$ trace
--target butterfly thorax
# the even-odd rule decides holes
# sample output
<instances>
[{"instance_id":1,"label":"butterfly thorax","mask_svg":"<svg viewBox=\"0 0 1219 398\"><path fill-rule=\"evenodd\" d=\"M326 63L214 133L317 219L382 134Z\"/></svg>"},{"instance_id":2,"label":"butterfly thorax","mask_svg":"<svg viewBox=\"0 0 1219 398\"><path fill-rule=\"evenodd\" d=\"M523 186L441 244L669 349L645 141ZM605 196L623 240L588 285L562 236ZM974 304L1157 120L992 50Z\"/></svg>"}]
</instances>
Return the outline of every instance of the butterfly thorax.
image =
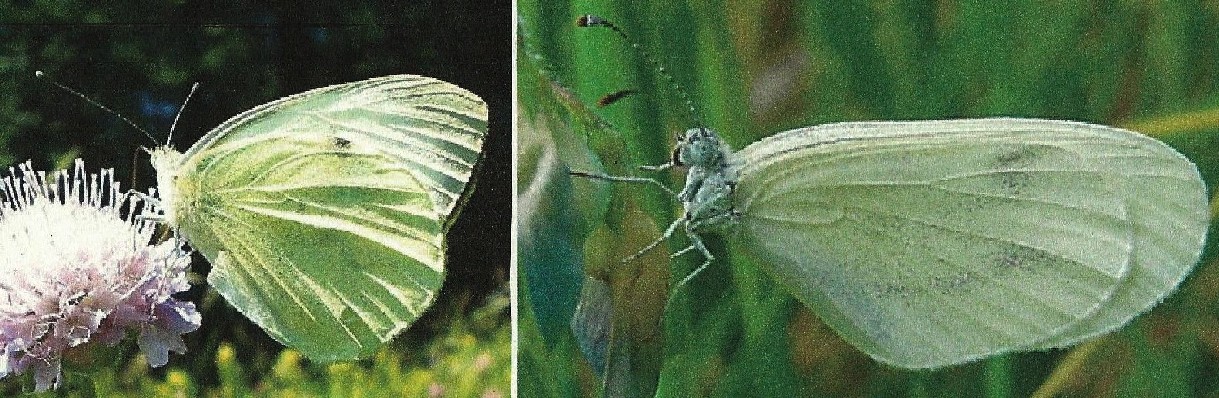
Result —
<instances>
[{"instance_id":1,"label":"butterfly thorax","mask_svg":"<svg viewBox=\"0 0 1219 398\"><path fill-rule=\"evenodd\" d=\"M172 227L178 227L177 208L181 198L178 197L179 191L176 184L182 161L183 154L166 145L149 151L152 165L156 171L158 198L161 203L160 207L164 215L165 222Z\"/></svg>"},{"instance_id":2,"label":"butterfly thorax","mask_svg":"<svg viewBox=\"0 0 1219 398\"><path fill-rule=\"evenodd\" d=\"M728 230L737 220L733 209L733 190L736 183L735 171L729 167L728 159L732 152L714 131L706 128L694 128L688 130L680 137L674 158L678 163L689 166L686 179L686 184L679 195L686 212L687 230L694 233Z\"/></svg>"},{"instance_id":3,"label":"butterfly thorax","mask_svg":"<svg viewBox=\"0 0 1219 398\"><path fill-rule=\"evenodd\" d=\"M690 201L684 203L687 221L687 230L694 233L715 232L730 230L738 221L734 211L733 198L733 192L734 184L727 178L727 174L723 172L717 172L706 175L701 178L701 183Z\"/></svg>"}]
</instances>

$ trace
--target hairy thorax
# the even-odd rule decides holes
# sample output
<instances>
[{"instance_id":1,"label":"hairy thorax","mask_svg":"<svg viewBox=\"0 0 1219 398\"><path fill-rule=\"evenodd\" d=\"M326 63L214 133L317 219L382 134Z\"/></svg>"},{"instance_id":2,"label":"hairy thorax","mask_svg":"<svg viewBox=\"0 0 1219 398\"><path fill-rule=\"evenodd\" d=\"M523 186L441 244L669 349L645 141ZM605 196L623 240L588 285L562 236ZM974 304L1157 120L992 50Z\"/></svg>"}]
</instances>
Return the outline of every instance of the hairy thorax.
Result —
<instances>
[{"instance_id":1,"label":"hairy thorax","mask_svg":"<svg viewBox=\"0 0 1219 398\"><path fill-rule=\"evenodd\" d=\"M178 189L180 185L178 180L183 154L167 146L162 146L149 151L152 164L157 173L157 197L161 204L160 207L163 212L165 221L168 225L175 228L179 226L178 218L181 211L180 207L189 202L179 195L190 191Z\"/></svg>"}]
</instances>

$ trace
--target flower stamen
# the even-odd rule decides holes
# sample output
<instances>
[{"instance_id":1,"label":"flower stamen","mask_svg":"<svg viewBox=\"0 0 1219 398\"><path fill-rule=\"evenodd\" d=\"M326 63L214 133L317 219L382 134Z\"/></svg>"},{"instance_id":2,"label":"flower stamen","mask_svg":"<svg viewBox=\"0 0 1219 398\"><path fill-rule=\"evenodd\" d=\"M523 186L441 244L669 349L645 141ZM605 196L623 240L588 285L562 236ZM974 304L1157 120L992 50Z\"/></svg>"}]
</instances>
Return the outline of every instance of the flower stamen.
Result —
<instances>
[{"instance_id":1,"label":"flower stamen","mask_svg":"<svg viewBox=\"0 0 1219 398\"><path fill-rule=\"evenodd\" d=\"M63 352L70 349L86 349L92 341L115 346L128 331L139 332L139 346L152 366L163 366L168 360L168 351L185 352L181 335L198 329L201 319L193 303L175 299L171 295L190 288L186 278L190 255L175 238L152 244L156 224L141 217L145 213L156 214L156 205L135 195L121 193L112 170L106 169L96 174L85 173L83 161L77 160L72 174L65 170L54 173L54 181L48 181L47 173L33 170L29 161L11 169L0 185L0 326L0 377L33 371L37 392L58 386Z\"/></svg>"}]
</instances>

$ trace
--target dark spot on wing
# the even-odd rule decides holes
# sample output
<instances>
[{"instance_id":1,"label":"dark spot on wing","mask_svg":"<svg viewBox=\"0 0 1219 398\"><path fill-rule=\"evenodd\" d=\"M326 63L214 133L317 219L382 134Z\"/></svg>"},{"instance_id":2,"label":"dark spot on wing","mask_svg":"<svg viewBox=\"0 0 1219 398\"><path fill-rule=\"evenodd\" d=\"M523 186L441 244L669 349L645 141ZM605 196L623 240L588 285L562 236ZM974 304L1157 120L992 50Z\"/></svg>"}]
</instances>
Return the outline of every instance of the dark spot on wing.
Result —
<instances>
[{"instance_id":1,"label":"dark spot on wing","mask_svg":"<svg viewBox=\"0 0 1219 398\"><path fill-rule=\"evenodd\" d=\"M1029 185L1032 178L1028 169L1036 163L1044 155L1046 148L1034 145L1019 145L1004 150L995 157L994 169L998 171L999 185L1004 191L1013 194L1021 193L1023 189Z\"/></svg>"},{"instance_id":2,"label":"dark spot on wing","mask_svg":"<svg viewBox=\"0 0 1219 398\"><path fill-rule=\"evenodd\" d=\"M333 136L329 138L331 149L326 153L341 158L347 158L353 155L353 142L345 138Z\"/></svg>"},{"instance_id":3,"label":"dark spot on wing","mask_svg":"<svg viewBox=\"0 0 1219 398\"><path fill-rule=\"evenodd\" d=\"M1015 147L1007 148L995 157L995 167L1001 170L1007 170L1025 168L1031 165L1035 162L1042 152L1038 146L1030 145L1020 145Z\"/></svg>"},{"instance_id":4,"label":"dark spot on wing","mask_svg":"<svg viewBox=\"0 0 1219 398\"><path fill-rule=\"evenodd\" d=\"M1027 172L1011 171L1001 173L999 179L1000 187L1006 192L1013 194L1021 193L1025 187L1029 185L1032 179L1031 175Z\"/></svg>"},{"instance_id":5,"label":"dark spot on wing","mask_svg":"<svg viewBox=\"0 0 1219 398\"><path fill-rule=\"evenodd\" d=\"M901 283L891 283L881 283L873 285L872 294L874 297L879 299L890 298L895 298L904 300L909 299L911 295L917 293L911 286Z\"/></svg>"},{"instance_id":6,"label":"dark spot on wing","mask_svg":"<svg viewBox=\"0 0 1219 398\"><path fill-rule=\"evenodd\" d=\"M969 286L979 279L971 272L963 272L956 274L931 277L931 287L933 291L943 295L949 295L958 294L966 292Z\"/></svg>"},{"instance_id":7,"label":"dark spot on wing","mask_svg":"<svg viewBox=\"0 0 1219 398\"><path fill-rule=\"evenodd\" d=\"M1021 162L1024 158L1024 154L1019 151L1012 151L1010 152L1005 152L996 157L996 164L999 166L1008 166L1015 165Z\"/></svg>"},{"instance_id":8,"label":"dark spot on wing","mask_svg":"<svg viewBox=\"0 0 1219 398\"><path fill-rule=\"evenodd\" d=\"M1054 258L1047 253L1036 249L1025 247L1011 246L1009 250L995 254L992 261L998 268L1006 270L1015 270L1029 272L1035 272L1042 268L1052 267L1057 263Z\"/></svg>"}]
</instances>

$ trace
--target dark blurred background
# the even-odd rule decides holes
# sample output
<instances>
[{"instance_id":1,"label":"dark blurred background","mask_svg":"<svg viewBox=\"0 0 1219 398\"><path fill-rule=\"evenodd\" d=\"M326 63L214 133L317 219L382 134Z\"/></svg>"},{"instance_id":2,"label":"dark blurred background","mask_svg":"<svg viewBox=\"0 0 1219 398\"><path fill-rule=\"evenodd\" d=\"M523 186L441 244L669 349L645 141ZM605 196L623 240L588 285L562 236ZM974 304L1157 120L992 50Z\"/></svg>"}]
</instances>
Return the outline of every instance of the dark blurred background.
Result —
<instances>
[{"instance_id":1,"label":"dark blurred background","mask_svg":"<svg viewBox=\"0 0 1219 398\"><path fill-rule=\"evenodd\" d=\"M173 146L182 152L225 119L265 102L313 88L391 74L419 74L450 81L483 97L490 110L490 129L483 163L476 177L477 189L449 235L448 273L438 304L393 344L397 348L419 347L494 300L506 301L509 260L510 206L510 1L434 1L269 2L201 1L133 2L17 1L0 4L0 166L32 159L35 170L66 168L74 158L83 158L89 170L112 167L125 188L145 191L154 185L154 173L142 148L158 144L116 117L35 77L35 71L45 71L52 80L73 88L130 119L162 142L192 83L200 82L173 134ZM281 346L199 283L185 297L202 305L204 327L188 336L189 356L172 355L169 368L184 367L202 386L215 379L213 355L218 343L233 342L238 358L251 364L249 382L257 380L257 369L271 367ZM506 309L490 316L495 329L508 330L509 318ZM192 269L203 276L209 266L198 256Z\"/></svg>"}]
</instances>

